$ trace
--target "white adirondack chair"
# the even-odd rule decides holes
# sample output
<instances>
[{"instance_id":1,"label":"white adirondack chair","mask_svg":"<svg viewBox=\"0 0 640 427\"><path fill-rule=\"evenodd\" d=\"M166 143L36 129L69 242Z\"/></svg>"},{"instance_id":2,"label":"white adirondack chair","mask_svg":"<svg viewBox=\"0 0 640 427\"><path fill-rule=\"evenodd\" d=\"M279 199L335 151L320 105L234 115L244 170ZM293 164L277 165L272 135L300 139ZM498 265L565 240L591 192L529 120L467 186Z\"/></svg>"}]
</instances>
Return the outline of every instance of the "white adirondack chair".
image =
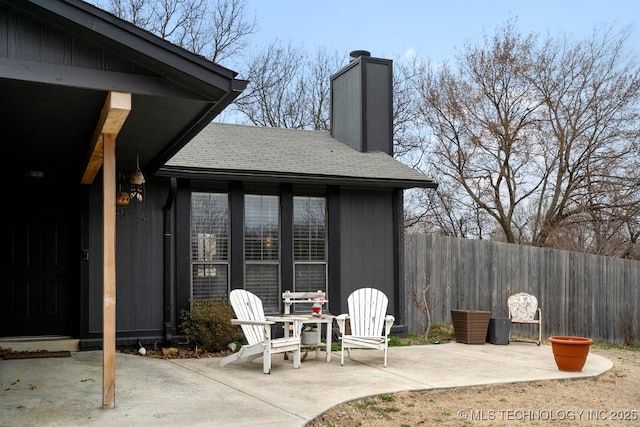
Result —
<instances>
[{"instance_id":1,"label":"white adirondack chair","mask_svg":"<svg viewBox=\"0 0 640 427\"><path fill-rule=\"evenodd\" d=\"M384 367L387 367L388 338L391 328L395 320L394 316L386 314L388 303L388 298L382 291L372 288L362 288L354 291L348 298L348 314L340 314L336 318L342 341L341 362L344 366L344 354L345 348L349 353L351 348L379 349L384 351ZM350 331L346 330L347 319L349 321Z\"/></svg>"},{"instance_id":2,"label":"white adirondack chair","mask_svg":"<svg viewBox=\"0 0 640 427\"><path fill-rule=\"evenodd\" d=\"M507 301L509 312L509 317L512 323L527 324L532 324L537 325L538 333L537 345L541 345L542 314L537 299L534 295L522 292L509 296Z\"/></svg>"},{"instance_id":3,"label":"white adirondack chair","mask_svg":"<svg viewBox=\"0 0 640 427\"><path fill-rule=\"evenodd\" d=\"M301 359L300 336L302 321L294 318L287 318L288 322L293 323L293 335L289 337L271 339L271 326L282 319L275 317L265 317L261 300L254 294L241 288L230 291L229 299L237 318L230 321L234 324L240 325L247 341L238 351L222 359L220 363L222 367L236 360L244 359L251 361L261 356L263 357L263 372L268 375L271 370L271 358L272 354L291 352L294 354L293 361L294 368L299 368Z\"/></svg>"}]
</instances>

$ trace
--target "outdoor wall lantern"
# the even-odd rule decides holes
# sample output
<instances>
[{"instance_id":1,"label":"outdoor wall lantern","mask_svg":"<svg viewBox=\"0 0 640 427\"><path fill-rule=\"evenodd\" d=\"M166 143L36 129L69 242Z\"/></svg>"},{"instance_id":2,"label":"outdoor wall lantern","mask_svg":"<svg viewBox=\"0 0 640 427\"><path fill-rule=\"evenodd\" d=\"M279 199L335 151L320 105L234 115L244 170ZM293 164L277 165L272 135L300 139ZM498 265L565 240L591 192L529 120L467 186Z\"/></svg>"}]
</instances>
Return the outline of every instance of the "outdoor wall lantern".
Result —
<instances>
[{"instance_id":1,"label":"outdoor wall lantern","mask_svg":"<svg viewBox=\"0 0 640 427\"><path fill-rule=\"evenodd\" d=\"M118 191L116 195L116 207L118 216L124 216L126 213L126 208L130 203L133 198L141 202L143 201L145 179L139 167L139 156L137 156L136 163L136 171L132 173L128 176L128 183L125 175L121 171L119 174L119 178ZM129 186L129 191L124 191L122 188L122 182Z\"/></svg>"}]
</instances>

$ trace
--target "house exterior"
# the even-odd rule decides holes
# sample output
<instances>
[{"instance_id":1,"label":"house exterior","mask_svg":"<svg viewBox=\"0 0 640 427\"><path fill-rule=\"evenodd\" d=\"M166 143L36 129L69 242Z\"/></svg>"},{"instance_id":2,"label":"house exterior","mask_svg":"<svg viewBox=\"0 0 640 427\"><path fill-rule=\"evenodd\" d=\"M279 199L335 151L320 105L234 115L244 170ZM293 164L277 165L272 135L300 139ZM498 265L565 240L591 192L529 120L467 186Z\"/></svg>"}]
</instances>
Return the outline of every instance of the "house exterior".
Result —
<instances>
[{"instance_id":1,"label":"house exterior","mask_svg":"<svg viewBox=\"0 0 640 427\"><path fill-rule=\"evenodd\" d=\"M176 195L175 216L177 233L189 232L190 236L176 235L176 281L191 286L178 286L178 307L188 306L188 299L225 296L232 288L246 288L262 298L266 313L283 313L282 291L310 292L320 290L326 292L330 313L345 313L347 296L359 287L376 287L388 294L390 307L397 320L394 333L406 333L402 259L403 237L402 190L414 187L435 188L435 181L394 159L392 153L392 61L369 56L368 51L353 52L351 62L331 77L332 132L272 128L213 123L208 126L159 170L158 175L175 179Z\"/></svg>"},{"instance_id":2,"label":"house exterior","mask_svg":"<svg viewBox=\"0 0 640 427\"><path fill-rule=\"evenodd\" d=\"M405 332L402 256L402 191L412 187L435 188L435 181L392 159L392 62L361 52L332 77L332 133L211 123L247 85L236 73L184 51L101 10L77 0L0 0L0 134L7 166L2 172L11 200L8 220L3 224L2 243L11 253L2 260L3 277L0 286L0 338L26 336L68 336L78 339L80 349L101 348L106 341L108 306L115 303L114 338L117 345L144 343L180 343L179 316L193 299L224 296L233 288L247 288L262 297L267 312L281 312L281 291L326 290L331 313L345 312L347 295L362 286L378 287L389 296L391 313L397 316L396 333ZM108 150L100 151L104 140L105 148L115 141L114 162L109 161ZM136 187L131 178L136 171L144 175L144 185ZM119 105L122 94L129 94L130 105ZM129 204L119 203L121 193L129 194ZM114 131L108 126L119 116L120 124Z\"/></svg>"}]
</instances>

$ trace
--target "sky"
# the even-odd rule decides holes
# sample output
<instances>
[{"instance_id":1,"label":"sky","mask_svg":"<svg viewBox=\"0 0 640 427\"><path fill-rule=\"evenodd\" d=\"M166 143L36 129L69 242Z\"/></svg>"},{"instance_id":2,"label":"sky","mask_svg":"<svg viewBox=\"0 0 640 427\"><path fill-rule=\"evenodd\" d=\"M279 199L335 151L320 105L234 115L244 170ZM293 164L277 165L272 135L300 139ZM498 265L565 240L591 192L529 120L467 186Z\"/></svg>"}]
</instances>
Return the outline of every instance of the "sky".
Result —
<instances>
[{"instance_id":1,"label":"sky","mask_svg":"<svg viewBox=\"0 0 640 427\"><path fill-rule=\"evenodd\" d=\"M456 53L468 42L481 40L483 34L493 35L495 31L509 20L514 19L517 27L523 35L532 32L540 36L566 34L575 39L590 37L596 25L632 26L631 47L640 52L640 0L540 0L536 1L506 0L339 0L246 0L247 15L256 17L259 30L253 37L252 45L258 47L266 46L276 40L292 43L313 52L322 47L347 54L354 50L367 50L375 57L395 60L415 55L426 60L454 62Z\"/></svg>"}]
</instances>

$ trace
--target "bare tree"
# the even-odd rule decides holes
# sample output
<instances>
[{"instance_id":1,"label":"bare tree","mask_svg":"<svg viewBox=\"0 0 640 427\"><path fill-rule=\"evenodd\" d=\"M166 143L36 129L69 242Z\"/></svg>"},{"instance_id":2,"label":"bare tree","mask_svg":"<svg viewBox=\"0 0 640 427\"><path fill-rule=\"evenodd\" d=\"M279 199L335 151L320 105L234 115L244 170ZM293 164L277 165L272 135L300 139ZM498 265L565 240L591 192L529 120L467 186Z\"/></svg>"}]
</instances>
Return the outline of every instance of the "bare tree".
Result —
<instances>
[{"instance_id":1,"label":"bare tree","mask_svg":"<svg viewBox=\"0 0 640 427\"><path fill-rule=\"evenodd\" d=\"M330 98L330 89L329 84L331 74L339 69L341 60L337 53L332 54L323 49L318 50L315 57L309 58L301 47L296 47L290 42L286 44L276 40L263 52L257 54L250 59L246 74L250 83L247 89L236 100L234 108L254 125L287 128L321 130L329 130Z\"/></svg>"},{"instance_id":2,"label":"bare tree","mask_svg":"<svg viewBox=\"0 0 640 427\"><path fill-rule=\"evenodd\" d=\"M335 51L330 52L322 47L316 51L314 56L307 65L307 73L305 89L307 96L306 108L310 124L308 128L318 130L330 130L330 77L344 65L345 61L344 56Z\"/></svg>"},{"instance_id":3,"label":"bare tree","mask_svg":"<svg viewBox=\"0 0 640 427\"><path fill-rule=\"evenodd\" d=\"M148 28L152 19L151 7L149 4L148 0L108 0L106 7L103 1L88 1L88 2L105 8L116 16L129 22L141 28Z\"/></svg>"},{"instance_id":4,"label":"bare tree","mask_svg":"<svg viewBox=\"0 0 640 427\"><path fill-rule=\"evenodd\" d=\"M251 83L240 96L236 99L235 108L247 118L253 125L290 128L303 128L308 125L303 109L305 95L304 90L303 70L305 58L301 51L296 49L291 44L284 46L277 41L268 46L267 50L252 57L249 62L246 76Z\"/></svg>"},{"instance_id":5,"label":"bare tree","mask_svg":"<svg viewBox=\"0 0 640 427\"><path fill-rule=\"evenodd\" d=\"M403 160L415 168L419 168L422 162L423 148L428 136L418 114L419 99L416 95L415 82L422 72L420 58L414 57L408 61L394 61L393 68L393 138L394 156Z\"/></svg>"},{"instance_id":6,"label":"bare tree","mask_svg":"<svg viewBox=\"0 0 640 427\"><path fill-rule=\"evenodd\" d=\"M432 305L429 299L427 294L429 290L430 286L428 280L424 276L422 286L420 291L420 295L418 295L417 286L412 288L412 301L416 307L425 317L425 322L422 333L425 341L429 341L429 334L431 327L432 320L431 317L431 309Z\"/></svg>"},{"instance_id":7,"label":"bare tree","mask_svg":"<svg viewBox=\"0 0 640 427\"><path fill-rule=\"evenodd\" d=\"M543 247L547 240L559 226L587 222L597 249L607 240L611 226L619 230L629 213L637 214L640 201L637 194L638 162L637 152L638 128L638 101L640 97L640 69L636 60L624 47L628 31L616 32L608 28L598 28L590 40L576 44L547 42L542 48L545 53L536 64L529 76L543 105L542 121L546 134L554 144L547 157L549 171L541 189L536 216L532 230L532 242Z\"/></svg>"},{"instance_id":8,"label":"bare tree","mask_svg":"<svg viewBox=\"0 0 640 427\"><path fill-rule=\"evenodd\" d=\"M258 30L256 18L248 18L244 0L226 0L224 1L217 1L210 12L209 31L213 41L210 45L207 58L215 62L222 62L232 57L235 57L244 52L248 45L247 38Z\"/></svg>"},{"instance_id":9,"label":"bare tree","mask_svg":"<svg viewBox=\"0 0 640 427\"><path fill-rule=\"evenodd\" d=\"M247 37L257 31L256 19L247 17L245 0L94 0L90 2L102 7L116 16L190 51L201 55L214 62L221 62L235 57L247 47Z\"/></svg>"},{"instance_id":10,"label":"bare tree","mask_svg":"<svg viewBox=\"0 0 640 427\"><path fill-rule=\"evenodd\" d=\"M439 187L435 190L413 190L406 193L405 219L404 223L406 231L424 233L470 239L482 239L490 237L492 229L487 228L491 223L487 212L472 203L465 203L464 199L457 196L458 192L451 190L456 187L454 183L445 184L442 180L438 180Z\"/></svg>"},{"instance_id":11,"label":"bare tree","mask_svg":"<svg viewBox=\"0 0 640 427\"><path fill-rule=\"evenodd\" d=\"M623 48L628 32L596 28L592 39L578 42L550 38L540 43L535 35L524 36L518 33L511 22L490 38L486 35L479 46L469 45L458 59L456 72L446 65L436 69L426 66L417 86L421 99L420 113L424 123L434 132L427 150L430 169L446 183L454 184L440 191L458 190L454 195L460 205L469 207L473 205L486 212L500 231L499 240L544 246L555 245L580 223L582 233L594 242L625 238L637 241L635 220L640 203L637 194L638 173L636 148L638 135L637 114L640 80L638 64ZM469 214L466 219L472 222L483 218ZM490 230L493 225L475 223L485 230ZM630 231L626 237L621 234L625 226ZM587 245L590 251L603 244Z\"/></svg>"}]
</instances>

